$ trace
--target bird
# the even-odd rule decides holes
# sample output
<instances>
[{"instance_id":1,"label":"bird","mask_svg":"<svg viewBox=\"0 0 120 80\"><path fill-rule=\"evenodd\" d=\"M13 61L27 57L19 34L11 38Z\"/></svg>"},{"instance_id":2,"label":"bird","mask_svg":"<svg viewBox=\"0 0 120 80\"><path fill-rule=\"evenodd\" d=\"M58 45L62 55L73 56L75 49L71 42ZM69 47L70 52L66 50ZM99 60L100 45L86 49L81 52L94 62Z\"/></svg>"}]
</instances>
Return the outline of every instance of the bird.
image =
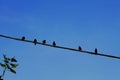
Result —
<instances>
[{"instance_id":1,"label":"bird","mask_svg":"<svg viewBox=\"0 0 120 80\"><path fill-rule=\"evenodd\" d=\"M21 39L23 42L25 40L25 36L24 35Z\"/></svg>"},{"instance_id":2,"label":"bird","mask_svg":"<svg viewBox=\"0 0 120 80\"><path fill-rule=\"evenodd\" d=\"M95 48L95 54L99 53L98 52L97 48Z\"/></svg>"},{"instance_id":3,"label":"bird","mask_svg":"<svg viewBox=\"0 0 120 80\"><path fill-rule=\"evenodd\" d=\"M79 46L78 49L80 52L82 50L81 46Z\"/></svg>"},{"instance_id":4,"label":"bird","mask_svg":"<svg viewBox=\"0 0 120 80\"><path fill-rule=\"evenodd\" d=\"M53 42L53 46L56 46L56 44L54 40Z\"/></svg>"},{"instance_id":5,"label":"bird","mask_svg":"<svg viewBox=\"0 0 120 80\"><path fill-rule=\"evenodd\" d=\"M43 40L42 43L45 44L46 44L46 40Z\"/></svg>"},{"instance_id":6,"label":"bird","mask_svg":"<svg viewBox=\"0 0 120 80\"><path fill-rule=\"evenodd\" d=\"M34 43L36 46L37 42L37 39L34 39Z\"/></svg>"}]
</instances>

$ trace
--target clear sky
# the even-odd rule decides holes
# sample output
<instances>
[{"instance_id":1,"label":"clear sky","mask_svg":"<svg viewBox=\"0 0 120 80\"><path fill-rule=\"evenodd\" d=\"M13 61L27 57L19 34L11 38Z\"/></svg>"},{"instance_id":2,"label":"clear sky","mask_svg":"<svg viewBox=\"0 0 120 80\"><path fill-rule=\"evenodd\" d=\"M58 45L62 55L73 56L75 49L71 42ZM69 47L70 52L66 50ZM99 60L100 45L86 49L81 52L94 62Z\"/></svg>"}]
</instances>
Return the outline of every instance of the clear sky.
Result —
<instances>
[{"instance_id":1,"label":"clear sky","mask_svg":"<svg viewBox=\"0 0 120 80\"><path fill-rule=\"evenodd\" d=\"M54 41L56 41L57 45L69 47L76 48L80 45L84 50L94 51L94 48L98 48L98 52L108 54L120 56L120 36L119 38L120 32L120 0L18 0L0 0L0 34L21 38L22 36L26 36L26 39L33 40L35 37L40 42L45 39L48 41L46 42L50 44ZM5 76L5 80L120 80L120 60L92 55L65 50L59 49L38 45L35 46L34 44L17 41L7 39L3 38L0 38L0 56L2 61L2 54L6 54L7 56L11 57L15 56L18 60L19 66L16 70L17 74L15 75L9 72L7 72ZM0 68L0 72L3 70Z\"/></svg>"}]
</instances>

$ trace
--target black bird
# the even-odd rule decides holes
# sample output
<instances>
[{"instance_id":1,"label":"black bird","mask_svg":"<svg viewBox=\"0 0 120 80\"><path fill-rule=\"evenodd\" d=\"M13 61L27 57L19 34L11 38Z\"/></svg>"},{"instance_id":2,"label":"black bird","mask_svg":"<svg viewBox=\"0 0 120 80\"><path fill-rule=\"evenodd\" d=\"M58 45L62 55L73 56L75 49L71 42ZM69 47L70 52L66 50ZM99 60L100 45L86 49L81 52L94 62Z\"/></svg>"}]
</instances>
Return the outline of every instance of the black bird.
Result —
<instances>
[{"instance_id":1,"label":"black bird","mask_svg":"<svg viewBox=\"0 0 120 80\"><path fill-rule=\"evenodd\" d=\"M45 44L46 44L46 40L43 40L42 43Z\"/></svg>"},{"instance_id":2,"label":"black bird","mask_svg":"<svg viewBox=\"0 0 120 80\"><path fill-rule=\"evenodd\" d=\"M98 52L96 47L95 50L95 54L99 53Z\"/></svg>"},{"instance_id":3,"label":"black bird","mask_svg":"<svg viewBox=\"0 0 120 80\"><path fill-rule=\"evenodd\" d=\"M53 46L56 46L56 44L54 40L53 42Z\"/></svg>"},{"instance_id":4,"label":"black bird","mask_svg":"<svg viewBox=\"0 0 120 80\"><path fill-rule=\"evenodd\" d=\"M80 52L82 50L81 46L79 46L78 49Z\"/></svg>"},{"instance_id":5,"label":"black bird","mask_svg":"<svg viewBox=\"0 0 120 80\"><path fill-rule=\"evenodd\" d=\"M34 43L36 46L37 42L37 39L34 39Z\"/></svg>"},{"instance_id":6,"label":"black bird","mask_svg":"<svg viewBox=\"0 0 120 80\"><path fill-rule=\"evenodd\" d=\"M24 35L21 39L23 42L25 40L25 36Z\"/></svg>"}]
</instances>

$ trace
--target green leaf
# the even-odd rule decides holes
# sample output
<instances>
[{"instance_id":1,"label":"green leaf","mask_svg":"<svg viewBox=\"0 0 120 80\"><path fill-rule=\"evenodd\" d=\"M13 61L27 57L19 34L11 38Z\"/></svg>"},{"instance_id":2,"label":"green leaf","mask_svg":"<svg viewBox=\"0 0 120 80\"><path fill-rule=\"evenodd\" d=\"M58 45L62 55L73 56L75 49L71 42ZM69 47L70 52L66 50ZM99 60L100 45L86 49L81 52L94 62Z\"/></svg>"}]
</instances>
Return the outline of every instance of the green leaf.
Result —
<instances>
[{"instance_id":1,"label":"green leaf","mask_svg":"<svg viewBox=\"0 0 120 80\"><path fill-rule=\"evenodd\" d=\"M4 59L6 59L7 58L5 54L3 54Z\"/></svg>"},{"instance_id":2,"label":"green leaf","mask_svg":"<svg viewBox=\"0 0 120 80\"><path fill-rule=\"evenodd\" d=\"M9 69L12 73L16 74L16 71L11 68Z\"/></svg>"},{"instance_id":3,"label":"green leaf","mask_svg":"<svg viewBox=\"0 0 120 80\"><path fill-rule=\"evenodd\" d=\"M0 63L0 65L1 67L5 67L5 64Z\"/></svg>"},{"instance_id":4,"label":"green leaf","mask_svg":"<svg viewBox=\"0 0 120 80\"><path fill-rule=\"evenodd\" d=\"M20 64L12 64L13 63L9 64L13 67L10 68L15 68Z\"/></svg>"},{"instance_id":5,"label":"green leaf","mask_svg":"<svg viewBox=\"0 0 120 80\"><path fill-rule=\"evenodd\" d=\"M6 55L3 55L4 59L5 64L6 63L9 63L10 59L11 58L6 57Z\"/></svg>"},{"instance_id":6,"label":"green leaf","mask_svg":"<svg viewBox=\"0 0 120 80\"><path fill-rule=\"evenodd\" d=\"M4 80L4 76L0 76L0 80Z\"/></svg>"},{"instance_id":7,"label":"green leaf","mask_svg":"<svg viewBox=\"0 0 120 80\"><path fill-rule=\"evenodd\" d=\"M4 61L5 63L9 63L9 62L6 58Z\"/></svg>"},{"instance_id":8,"label":"green leaf","mask_svg":"<svg viewBox=\"0 0 120 80\"><path fill-rule=\"evenodd\" d=\"M11 68L8 63L7 65L6 63L7 69L10 69Z\"/></svg>"},{"instance_id":9,"label":"green leaf","mask_svg":"<svg viewBox=\"0 0 120 80\"><path fill-rule=\"evenodd\" d=\"M17 62L17 61L14 56L12 59L11 57L11 62Z\"/></svg>"}]
</instances>

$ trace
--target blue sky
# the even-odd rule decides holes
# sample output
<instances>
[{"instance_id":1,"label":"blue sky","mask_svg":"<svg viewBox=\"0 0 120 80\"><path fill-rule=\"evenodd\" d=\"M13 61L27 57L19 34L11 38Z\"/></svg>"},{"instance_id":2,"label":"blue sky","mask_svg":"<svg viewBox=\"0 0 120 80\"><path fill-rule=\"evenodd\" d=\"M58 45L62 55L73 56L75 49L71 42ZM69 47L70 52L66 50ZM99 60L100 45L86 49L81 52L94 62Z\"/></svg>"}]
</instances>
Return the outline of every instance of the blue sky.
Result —
<instances>
[{"instance_id":1,"label":"blue sky","mask_svg":"<svg viewBox=\"0 0 120 80\"><path fill-rule=\"evenodd\" d=\"M120 56L119 44L120 38L119 39L120 29L120 1L118 0L61 0L22 0L18 1L14 0L0 0L0 34L21 38L24 35L28 39L33 40L35 37L39 41L46 39L49 44L56 40L57 45L69 47L76 48L80 45L84 50L94 51L94 48L98 48L99 53L102 53ZM70 51L59 49L38 45L34 45L30 43L21 42L2 38L0 38L0 55L2 61L2 54L6 54L10 57L14 56L18 59L19 67L16 69L17 73L16 75L7 72L5 76L5 80L9 79L10 80L66 80L120 80L120 75L119 77L120 71L119 67L120 65L120 60L116 59L109 58L91 55ZM3 70L0 68L0 72Z\"/></svg>"}]
</instances>

